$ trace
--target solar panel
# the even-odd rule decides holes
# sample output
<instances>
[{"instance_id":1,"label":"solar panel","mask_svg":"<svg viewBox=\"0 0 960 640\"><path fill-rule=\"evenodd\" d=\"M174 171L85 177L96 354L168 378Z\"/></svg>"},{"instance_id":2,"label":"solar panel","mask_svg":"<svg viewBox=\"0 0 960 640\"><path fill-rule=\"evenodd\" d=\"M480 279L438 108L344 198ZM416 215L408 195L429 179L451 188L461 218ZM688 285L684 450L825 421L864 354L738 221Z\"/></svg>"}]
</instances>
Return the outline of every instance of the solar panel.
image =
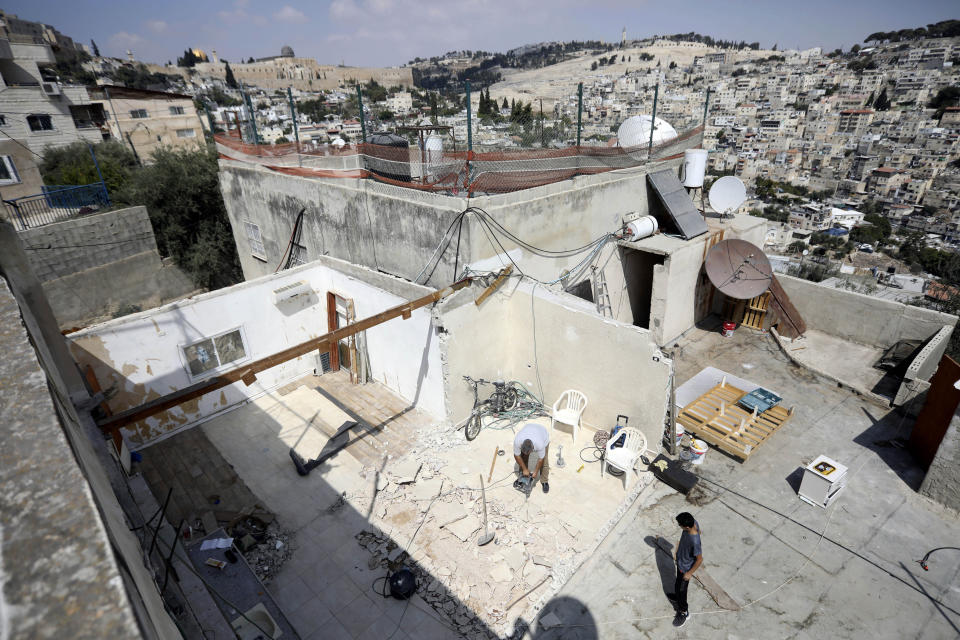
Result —
<instances>
[{"instance_id":1,"label":"solar panel","mask_svg":"<svg viewBox=\"0 0 960 640\"><path fill-rule=\"evenodd\" d=\"M666 169L660 171L649 173L647 177L650 185L654 190L670 218L672 225L683 238L688 240L708 232L706 223L672 169Z\"/></svg>"}]
</instances>

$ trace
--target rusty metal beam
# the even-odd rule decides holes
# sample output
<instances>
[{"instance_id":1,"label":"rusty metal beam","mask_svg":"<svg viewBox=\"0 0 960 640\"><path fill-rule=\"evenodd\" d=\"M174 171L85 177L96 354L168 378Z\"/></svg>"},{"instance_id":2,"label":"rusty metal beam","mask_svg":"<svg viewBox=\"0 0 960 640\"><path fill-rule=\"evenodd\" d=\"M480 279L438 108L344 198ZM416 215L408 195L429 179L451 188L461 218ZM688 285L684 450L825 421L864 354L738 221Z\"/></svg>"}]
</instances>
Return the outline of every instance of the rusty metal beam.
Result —
<instances>
[{"instance_id":1,"label":"rusty metal beam","mask_svg":"<svg viewBox=\"0 0 960 640\"><path fill-rule=\"evenodd\" d=\"M249 386L256 380L256 374L282 363L329 345L397 317L409 318L412 311L436 302L469 285L472 279L466 278L447 287L412 301L407 302L360 321L266 357L163 396L142 405L136 406L99 421L98 426L103 432L109 432L170 409L184 403L240 381Z\"/></svg>"}]
</instances>

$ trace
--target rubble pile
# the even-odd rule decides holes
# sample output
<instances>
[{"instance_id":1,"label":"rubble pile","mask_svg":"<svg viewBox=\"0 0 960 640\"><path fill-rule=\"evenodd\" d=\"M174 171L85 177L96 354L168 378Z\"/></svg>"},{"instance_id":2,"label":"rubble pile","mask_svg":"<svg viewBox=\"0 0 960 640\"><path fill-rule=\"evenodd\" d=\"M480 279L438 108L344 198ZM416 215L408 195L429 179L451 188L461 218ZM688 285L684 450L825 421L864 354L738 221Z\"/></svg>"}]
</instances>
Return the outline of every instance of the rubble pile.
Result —
<instances>
[{"instance_id":1,"label":"rubble pile","mask_svg":"<svg viewBox=\"0 0 960 640\"><path fill-rule=\"evenodd\" d=\"M243 554L259 580L266 585L278 574L282 566L291 556L293 552L293 533L281 528L274 520L258 535L254 537L255 543L247 547Z\"/></svg>"},{"instance_id":2,"label":"rubble pile","mask_svg":"<svg viewBox=\"0 0 960 640\"><path fill-rule=\"evenodd\" d=\"M387 573L394 571L403 566L413 571L417 580L417 594L433 608L443 622L470 640L491 640L495 637L469 607L464 604L440 582L413 560L388 537L380 533L365 530L355 536L360 545L372 554L370 568L381 567Z\"/></svg>"}]
</instances>

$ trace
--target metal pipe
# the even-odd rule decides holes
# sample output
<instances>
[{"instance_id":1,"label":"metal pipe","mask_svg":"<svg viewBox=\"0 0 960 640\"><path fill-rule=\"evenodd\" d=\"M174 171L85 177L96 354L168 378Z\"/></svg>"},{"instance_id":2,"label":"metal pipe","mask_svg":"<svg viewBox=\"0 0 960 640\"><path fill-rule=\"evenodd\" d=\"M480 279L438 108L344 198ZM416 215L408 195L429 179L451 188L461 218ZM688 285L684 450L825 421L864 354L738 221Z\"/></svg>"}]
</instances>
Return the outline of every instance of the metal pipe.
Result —
<instances>
[{"instance_id":1,"label":"metal pipe","mask_svg":"<svg viewBox=\"0 0 960 640\"><path fill-rule=\"evenodd\" d=\"M159 529L162 525L166 510L172 495L173 488L170 487L162 507L159 513L160 518L157 526L154 531L148 553L148 558L154 549ZM152 516L149 522L153 520Z\"/></svg>"},{"instance_id":2,"label":"metal pipe","mask_svg":"<svg viewBox=\"0 0 960 640\"><path fill-rule=\"evenodd\" d=\"M362 142L366 143L367 140L365 122L365 116L364 112L361 88L359 84L356 86L358 101L359 113L361 128Z\"/></svg>"},{"instance_id":3,"label":"metal pipe","mask_svg":"<svg viewBox=\"0 0 960 640\"><path fill-rule=\"evenodd\" d=\"M648 160L652 155L652 151L655 128L657 106L659 86L659 81L655 87L655 92L654 96L653 109L651 117L650 130L650 138L648 152Z\"/></svg>"},{"instance_id":4,"label":"metal pipe","mask_svg":"<svg viewBox=\"0 0 960 640\"><path fill-rule=\"evenodd\" d=\"M581 142L582 116L583 82L578 83L578 100L577 123L577 128L576 145L579 149Z\"/></svg>"},{"instance_id":5,"label":"metal pipe","mask_svg":"<svg viewBox=\"0 0 960 640\"><path fill-rule=\"evenodd\" d=\"M290 87L288 87L287 93L291 111L291 117L293 124L294 131L298 156L298 165L302 167L302 159L300 156L300 145L297 120L297 116L295 106L292 95L292 91Z\"/></svg>"}]
</instances>

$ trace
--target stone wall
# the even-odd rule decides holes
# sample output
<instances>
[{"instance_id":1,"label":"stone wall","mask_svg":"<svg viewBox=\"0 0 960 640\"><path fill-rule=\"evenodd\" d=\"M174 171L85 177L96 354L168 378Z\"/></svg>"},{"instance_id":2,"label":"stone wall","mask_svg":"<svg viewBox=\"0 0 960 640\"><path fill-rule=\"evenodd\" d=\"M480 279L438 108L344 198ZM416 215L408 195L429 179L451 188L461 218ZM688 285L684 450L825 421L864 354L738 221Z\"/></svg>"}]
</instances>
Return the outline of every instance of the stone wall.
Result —
<instances>
[{"instance_id":1,"label":"stone wall","mask_svg":"<svg viewBox=\"0 0 960 640\"><path fill-rule=\"evenodd\" d=\"M919 492L955 510L960 511L960 410L954 416L942 440L935 457L928 470Z\"/></svg>"},{"instance_id":2,"label":"stone wall","mask_svg":"<svg viewBox=\"0 0 960 640\"><path fill-rule=\"evenodd\" d=\"M32 269L41 283L62 329L83 326L111 316L122 309L131 307L148 308L182 297L196 290L190 278L169 260L161 260L146 207L139 206L79 218L25 230L19 233Z\"/></svg>"}]
</instances>

